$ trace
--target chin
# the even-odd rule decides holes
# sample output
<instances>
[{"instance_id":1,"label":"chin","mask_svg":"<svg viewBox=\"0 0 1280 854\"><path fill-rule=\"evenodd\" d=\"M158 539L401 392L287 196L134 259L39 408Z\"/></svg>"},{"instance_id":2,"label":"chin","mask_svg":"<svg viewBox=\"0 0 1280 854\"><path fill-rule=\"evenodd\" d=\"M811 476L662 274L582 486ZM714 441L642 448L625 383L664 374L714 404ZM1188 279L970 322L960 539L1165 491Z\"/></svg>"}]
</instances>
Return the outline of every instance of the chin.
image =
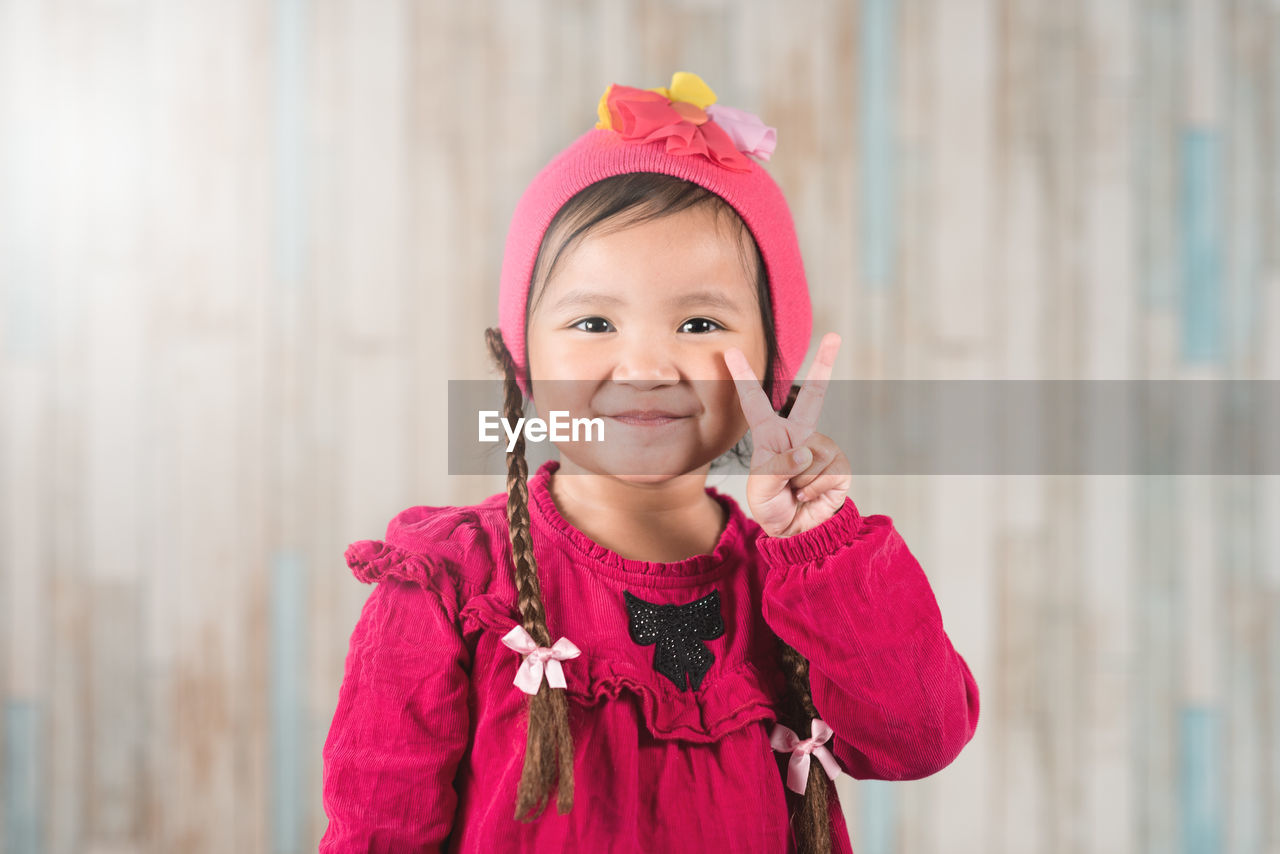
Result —
<instances>
[{"instance_id":1,"label":"chin","mask_svg":"<svg viewBox=\"0 0 1280 854\"><path fill-rule=\"evenodd\" d=\"M663 483L682 475L668 474L612 474L611 476L622 482L640 485L647 485Z\"/></svg>"},{"instance_id":2,"label":"chin","mask_svg":"<svg viewBox=\"0 0 1280 854\"><path fill-rule=\"evenodd\" d=\"M653 484L660 483L695 472L711 463L717 457L710 450L680 451L673 449L642 449L632 448L624 452L619 449L602 453L596 448L584 453L581 448L559 446L560 454L585 471L611 476L623 482L639 484Z\"/></svg>"}]
</instances>

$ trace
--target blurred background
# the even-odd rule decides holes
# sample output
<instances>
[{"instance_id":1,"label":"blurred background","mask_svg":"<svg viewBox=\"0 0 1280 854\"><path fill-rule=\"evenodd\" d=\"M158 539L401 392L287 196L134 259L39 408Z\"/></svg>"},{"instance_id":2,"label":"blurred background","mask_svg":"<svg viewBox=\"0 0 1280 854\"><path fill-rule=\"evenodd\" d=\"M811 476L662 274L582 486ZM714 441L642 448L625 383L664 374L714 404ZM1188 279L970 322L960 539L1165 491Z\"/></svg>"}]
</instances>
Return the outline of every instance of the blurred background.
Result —
<instances>
[{"instance_id":1,"label":"blurred background","mask_svg":"<svg viewBox=\"0 0 1280 854\"><path fill-rule=\"evenodd\" d=\"M502 478L448 476L443 408L449 380L491 377L482 331L494 322L504 232L520 191L554 153L595 122L597 100L608 83L661 87L677 69L700 73L725 104L756 113L779 131L770 170L793 204L821 332L842 333L837 379L1280 379L1280 6L1273 0L866 0L847 2L509 0L505 2L0 0L0 841L5 852L313 852L323 831L321 748L336 704L350 634L367 593L342 560L348 542L382 537L388 519L407 506L472 503L504 488ZM978 678L984 707L975 739L948 769L922 782L839 781L859 854L1280 852L1280 483L1276 476L863 476L850 491L862 512L890 515L932 580L950 636ZM741 477L710 481L740 497Z\"/></svg>"}]
</instances>

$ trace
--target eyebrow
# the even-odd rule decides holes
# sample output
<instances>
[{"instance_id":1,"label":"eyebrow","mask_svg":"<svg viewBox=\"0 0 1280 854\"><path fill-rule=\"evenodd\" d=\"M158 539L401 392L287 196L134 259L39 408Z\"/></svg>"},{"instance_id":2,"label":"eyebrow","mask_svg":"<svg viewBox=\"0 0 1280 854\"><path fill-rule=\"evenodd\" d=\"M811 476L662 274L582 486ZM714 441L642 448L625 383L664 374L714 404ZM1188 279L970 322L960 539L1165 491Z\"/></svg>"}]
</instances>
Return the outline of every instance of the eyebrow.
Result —
<instances>
[{"instance_id":1,"label":"eyebrow","mask_svg":"<svg viewBox=\"0 0 1280 854\"><path fill-rule=\"evenodd\" d=\"M738 310L738 305L718 290L699 290L687 294L676 300L671 301L675 307L682 308L693 306L708 306L725 311L734 312Z\"/></svg>"},{"instance_id":2,"label":"eyebrow","mask_svg":"<svg viewBox=\"0 0 1280 854\"><path fill-rule=\"evenodd\" d=\"M556 311L574 306L593 303L614 306L623 304L622 300L614 296L582 289L575 289L562 296L551 308Z\"/></svg>"},{"instance_id":3,"label":"eyebrow","mask_svg":"<svg viewBox=\"0 0 1280 854\"><path fill-rule=\"evenodd\" d=\"M676 299L668 301L673 307L682 308L693 306L708 306L725 311L734 312L738 311L738 305L718 290L699 290L682 295ZM575 289L564 295L551 308L556 311L573 306L585 304L602 304L615 307L623 305L625 301L613 295L582 289Z\"/></svg>"}]
</instances>

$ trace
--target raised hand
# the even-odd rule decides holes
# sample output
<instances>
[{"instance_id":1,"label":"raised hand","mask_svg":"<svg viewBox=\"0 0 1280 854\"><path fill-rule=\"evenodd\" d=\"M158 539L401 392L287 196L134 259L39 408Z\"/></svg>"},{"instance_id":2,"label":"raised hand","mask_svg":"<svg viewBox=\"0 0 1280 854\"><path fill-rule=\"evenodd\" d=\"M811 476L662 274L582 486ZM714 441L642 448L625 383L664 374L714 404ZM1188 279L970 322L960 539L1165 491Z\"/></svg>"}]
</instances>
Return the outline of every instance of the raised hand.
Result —
<instances>
[{"instance_id":1,"label":"raised hand","mask_svg":"<svg viewBox=\"0 0 1280 854\"><path fill-rule=\"evenodd\" d=\"M774 411L770 400L741 350L731 347L724 352L725 363L735 382L741 407L749 426L753 449L746 491L753 518L770 536L790 536L811 529L832 516L843 505L852 480L850 463L832 439L814 431L841 341L836 332L824 335L814 362L787 418Z\"/></svg>"}]
</instances>

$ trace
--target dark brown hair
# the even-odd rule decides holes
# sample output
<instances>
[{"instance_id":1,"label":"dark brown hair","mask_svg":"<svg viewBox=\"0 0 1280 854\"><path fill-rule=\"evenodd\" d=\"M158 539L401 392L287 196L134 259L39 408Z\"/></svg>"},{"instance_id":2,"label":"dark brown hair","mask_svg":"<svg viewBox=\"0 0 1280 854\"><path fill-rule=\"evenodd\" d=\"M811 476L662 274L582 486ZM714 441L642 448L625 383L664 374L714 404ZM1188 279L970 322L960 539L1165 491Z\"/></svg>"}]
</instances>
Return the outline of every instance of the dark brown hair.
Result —
<instances>
[{"instance_id":1,"label":"dark brown hair","mask_svg":"<svg viewBox=\"0 0 1280 854\"><path fill-rule=\"evenodd\" d=\"M620 229L695 206L707 206L737 230L745 269L754 271L768 354L763 389L771 395L778 353L767 272L757 245L737 213L722 198L690 181L654 173L630 173L598 181L578 193L559 210L547 230L533 270L525 324L561 256L591 231ZM554 785L558 812L565 815L573 806L573 748L565 690L552 688L544 679L536 695L530 696L526 752L517 792L516 820L535 821L546 807ZM530 534L526 461L523 434L518 434L513 450L507 454L507 512L519 612L522 625L540 647L551 645ZM819 762L811 762L805 796L785 790L799 850L805 854L828 854L831 850L827 779ZM809 687L808 660L778 638L779 664L790 688L779 710L779 720L803 738L809 737L810 721L817 716ZM517 381L517 367L497 328L486 329L487 346L505 377L504 417L512 423L523 415L524 399ZM799 387L793 385L782 414L789 412ZM789 755L778 754L779 773L784 775ZM743 460L743 442L730 451Z\"/></svg>"}]
</instances>

